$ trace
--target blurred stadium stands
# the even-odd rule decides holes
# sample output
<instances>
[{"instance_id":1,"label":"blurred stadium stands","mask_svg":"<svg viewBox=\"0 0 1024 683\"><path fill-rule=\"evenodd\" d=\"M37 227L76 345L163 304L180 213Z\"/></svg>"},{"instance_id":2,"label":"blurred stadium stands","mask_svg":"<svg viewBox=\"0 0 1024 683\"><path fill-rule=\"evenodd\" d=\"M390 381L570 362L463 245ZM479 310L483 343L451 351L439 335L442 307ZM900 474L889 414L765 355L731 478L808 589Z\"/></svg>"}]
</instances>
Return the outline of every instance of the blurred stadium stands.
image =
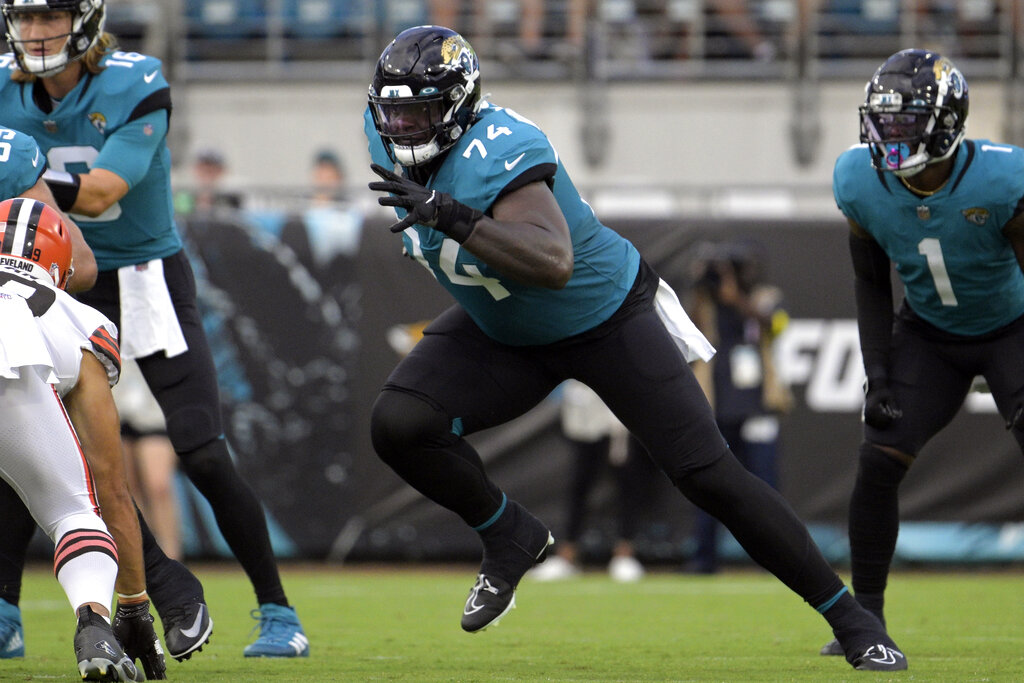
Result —
<instances>
[{"instance_id":1,"label":"blurred stadium stands","mask_svg":"<svg viewBox=\"0 0 1024 683\"><path fill-rule=\"evenodd\" d=\"M544 0L540 48L525 45L520 35L522 0L448 0L448 12L454 11L455 25L490 63L491 78L566 78L576 74L582 61L590 61L591 71L609 79L736 78L786 78L809 73L821 78L861 75L894 51L909 45L936 47L976 76L1015 77L1020 69L1021 0ZM127 46L141 48L183 68L181 76L191 78L220 77L228 61L236 78L335 74L364 73L386 41L404 27L432 21L431 0L109 0L109 27L124 38ZM586 40L568 36L572 12L582 12Z\"/></svg>"}]
</instances>

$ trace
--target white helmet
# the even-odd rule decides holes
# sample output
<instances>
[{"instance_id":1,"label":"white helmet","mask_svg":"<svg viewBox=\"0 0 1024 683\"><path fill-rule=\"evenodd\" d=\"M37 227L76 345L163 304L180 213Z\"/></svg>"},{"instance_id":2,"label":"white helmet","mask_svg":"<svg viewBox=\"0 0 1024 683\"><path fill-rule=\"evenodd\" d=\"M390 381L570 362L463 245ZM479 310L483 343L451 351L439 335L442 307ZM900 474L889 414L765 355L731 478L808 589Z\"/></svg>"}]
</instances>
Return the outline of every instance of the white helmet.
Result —
<instances>
[{"instance_id":1,"label":"white helmet","mask_svg":"<svg viewBox=\"0 0 1024 683\"><path fill-rule=\"evenodd\" d=\"M70 63L83 57L97 41L103 30L105 19L105 9L103 0L3 0L0 4L4 23L5 37L16 58L18 66L22 71L41 77L49 77L61 72ZM61 52L55 55L33 55L25 51L25 40L21 37L19 15L44 12L70 12L72 17L72 24Z\"/></svg>"}]
</instances>

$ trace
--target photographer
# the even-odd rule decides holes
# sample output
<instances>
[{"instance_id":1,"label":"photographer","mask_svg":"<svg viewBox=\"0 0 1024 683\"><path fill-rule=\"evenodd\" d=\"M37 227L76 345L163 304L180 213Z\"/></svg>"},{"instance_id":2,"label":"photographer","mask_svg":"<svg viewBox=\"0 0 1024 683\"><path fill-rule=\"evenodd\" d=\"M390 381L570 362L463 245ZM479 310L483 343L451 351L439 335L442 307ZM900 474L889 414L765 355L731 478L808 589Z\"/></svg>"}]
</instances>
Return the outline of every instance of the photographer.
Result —
<instances>
[{"instance_id":1,"label":"photographer","mask_svg":"<svg viewBox=\"0 0 1024 683\"><path fill-rule=\"evenodd\" d=\"M777 379L772 356L772 343L788 323L788 316L781 307L782 293L779 288L761 282L763 258L757 245L744 242L731 243L703 243L697 247L692 270L692 303L689 308L693 321L719 352L708 364L698 360L694 365L694 372L712 405L719 428L739 460L750 471L774 487L777 483L779 416L790 410L792 399L789 390ZM695 527L696 547L689 569L695 573L710 574L718 571L718 521L699 509Z\"/></svg>"}]
</instances>

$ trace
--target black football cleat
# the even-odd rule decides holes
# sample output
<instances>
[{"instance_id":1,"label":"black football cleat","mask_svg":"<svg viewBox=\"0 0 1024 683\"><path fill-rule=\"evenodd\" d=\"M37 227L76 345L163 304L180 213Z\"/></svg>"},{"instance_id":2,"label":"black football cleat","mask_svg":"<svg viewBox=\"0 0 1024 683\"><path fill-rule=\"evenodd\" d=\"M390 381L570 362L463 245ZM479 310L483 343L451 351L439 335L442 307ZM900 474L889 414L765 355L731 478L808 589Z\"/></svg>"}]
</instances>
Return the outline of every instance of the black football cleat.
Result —
<instances>
[{"instance_id":1,"label":"black football cleat","mask_svg":"<svg viewBox=\"0 0 1024 683\"><path fill-rule=\"evenodd\" d=\"M871 645L847 659L856 670L873 671L900 671L905 670L909 667L905 656L891 641L887 643L877 643Z\"/></svg>"},{"instance_id":2,"label":"black football cleat","mask_svg":"<svg viewBox=\"0 0 1024 683\"><path fill-rule=\"evenodd\" d=\"M545 559L547 549L555 541L546 526L514 501L509 501L511 519L515 522L509 534L484 540L484 559L474 585L465 604L461 621L462 629L473 634L498 623L502 617L515 607L516 586L528 570Z\"/></svg>"},{"instance_id":3,"label":"black football cleat","mask_svg":"<svg viewBox=\"0 0 1024 683\"><path fill-rule=\"evenodd\" d=\"M168 608L161 616L167 653L177 661L184 661L190 658L193 653L200 651L209 640L213 629L213 622L205 602L200 597L198 601L190 602L176 607Z\"/></svg>"},{"instance_id":4,"label":"black football cleat","mask_svg":"<svg viewBox=\"0 0 1024 683\"><path fill-rule=\"evenodd\" d=\"M78 623L74 639L74 647L80 673L82 680L97 681L128 681L139 682L145 680L145 676L125 653L114 635L110 624L87 605L83 605L78 610Z\"/></svg>"}]
</instances>

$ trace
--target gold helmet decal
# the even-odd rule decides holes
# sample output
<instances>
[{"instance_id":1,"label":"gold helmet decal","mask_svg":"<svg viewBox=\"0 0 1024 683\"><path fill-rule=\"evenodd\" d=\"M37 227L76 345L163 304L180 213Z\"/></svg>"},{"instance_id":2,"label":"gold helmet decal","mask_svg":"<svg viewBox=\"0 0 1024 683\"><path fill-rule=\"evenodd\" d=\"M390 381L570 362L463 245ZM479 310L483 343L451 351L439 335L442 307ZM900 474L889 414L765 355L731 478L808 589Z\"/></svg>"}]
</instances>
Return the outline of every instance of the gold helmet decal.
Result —
<instances>
[{"instance_id":1,"label":"gold helmet decal","mask_svg":"<svg viewBox=\"0 0 1024 683\"><path fill-rule=\"evenodd\" d=\"M441 52L444 65L450 68L454 68L458 66L464 66L467 70L471 69L473 51L470 45L459 35L453 35L445 38L442 44Z\"/></svg>"}]
</instances>

